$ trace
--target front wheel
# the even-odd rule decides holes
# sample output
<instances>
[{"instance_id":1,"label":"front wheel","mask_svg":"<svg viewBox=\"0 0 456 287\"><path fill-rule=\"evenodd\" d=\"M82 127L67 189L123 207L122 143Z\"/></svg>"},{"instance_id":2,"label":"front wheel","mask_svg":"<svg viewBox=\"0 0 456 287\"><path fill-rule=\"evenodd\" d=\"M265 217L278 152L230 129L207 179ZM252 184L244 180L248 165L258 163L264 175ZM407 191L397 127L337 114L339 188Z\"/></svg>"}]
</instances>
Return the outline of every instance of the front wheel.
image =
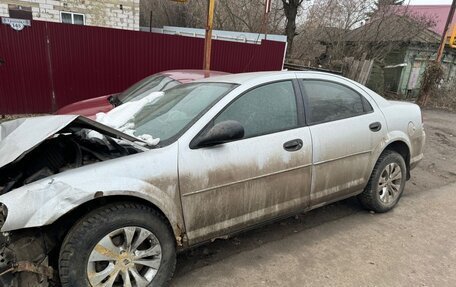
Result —
<instances>
[{"instance_id":1,"label":"front wheel","mask_svg":"<svg viewBox=\"0 0 456 287\"><path fill-rule=\"evenodd\" d=\"M62 244L59 260L59 271L61 282L64 287L110 286L115 287L134 286L138 287L159 286L166 286L171 278L174 271L176 260L175 242L169 226L165 223L165 219L156 211L146 206L133 203L117 203L105 206L93 211L81 219L70 231Z\"/></svg>"},{"instance_id":2,"label":"front wheel","mask_svg":"<svg viewBox=\"0 0 456 287\"><path fill-rule=\"evenodd\" d=\"M379 158L375 166L370 179L364 191L357 197L365 208L381 213L391 210L398 202L404 190L406 179L406 165L402 156L396 152L387 150Z\"/></svg>"}]
</instances>

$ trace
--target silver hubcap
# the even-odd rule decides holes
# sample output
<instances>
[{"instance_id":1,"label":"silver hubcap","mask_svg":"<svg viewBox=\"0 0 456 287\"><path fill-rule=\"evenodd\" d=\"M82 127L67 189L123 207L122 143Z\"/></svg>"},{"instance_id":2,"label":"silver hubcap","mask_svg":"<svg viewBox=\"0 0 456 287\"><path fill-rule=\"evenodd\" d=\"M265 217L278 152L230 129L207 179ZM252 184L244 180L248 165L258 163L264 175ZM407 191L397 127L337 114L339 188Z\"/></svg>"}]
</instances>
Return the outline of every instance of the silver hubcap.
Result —
<instances>
[{"instance_id":1,"label":"silver hubcap","mask_svg":"<svg viewBox=\"0 0 456 287\"><path fill-rule=\"evenodd\" d=\"M395 163L391 163L385 167L380 176L378 187L378 191L380 199L383 203L388 204L396 200L400 193L400 189L402 182L402 174L401 167Z\"/></svg>"},{"instance_id":2,"label":"silver hubcap","mask_svg":"<svg viewBox=\"0 0 456 287\"><path fill-rule=\"evenodd\" d=\"M157 272L161 263L162 252L160 243L154 234L144 228L138 227L130 226L115 230L104 237L96 244L89 257L87 268L87 274L90 284L94 287L108 287L112 286L133 287L146 287L151 283Z\"/></svg>"}]
</instances>

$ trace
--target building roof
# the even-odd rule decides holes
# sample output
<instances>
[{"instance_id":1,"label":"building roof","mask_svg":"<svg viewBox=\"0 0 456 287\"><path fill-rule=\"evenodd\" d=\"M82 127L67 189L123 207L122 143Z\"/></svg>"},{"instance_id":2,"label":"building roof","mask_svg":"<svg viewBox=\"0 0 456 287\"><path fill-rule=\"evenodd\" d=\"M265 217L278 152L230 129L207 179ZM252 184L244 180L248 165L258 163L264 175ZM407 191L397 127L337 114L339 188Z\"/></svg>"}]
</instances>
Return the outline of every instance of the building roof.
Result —
<instances>
[{"instance_id":1,"label":"building roof","mask_svg":"<svg viewBox=\"0 0 456 287\"><path fill-rule=\"evenodd\" d=\"M430 28L435 32L441 35L443 34L446 22L451 6L451 5L408 5L403 7L412 14L419 16L424 16L431 19L435 22L435 26ZM454 26L456 23L456 13L453 18L452 23Z\"/></svg>"},{"instance_id":2,"label":"building roof","mask_svg":"<svg viewBox=\"0 0 456 287\"><path fill-rule=\"evenodd\" d=\"M430 44L439 43L440 37L438 34L428 29L427 26L419 21L408 16L392 14L384 17L375 19L368 22L364 25L347 33L345 40L349 42L400 42L423 43Z\"/></svg>"}]
</instances>

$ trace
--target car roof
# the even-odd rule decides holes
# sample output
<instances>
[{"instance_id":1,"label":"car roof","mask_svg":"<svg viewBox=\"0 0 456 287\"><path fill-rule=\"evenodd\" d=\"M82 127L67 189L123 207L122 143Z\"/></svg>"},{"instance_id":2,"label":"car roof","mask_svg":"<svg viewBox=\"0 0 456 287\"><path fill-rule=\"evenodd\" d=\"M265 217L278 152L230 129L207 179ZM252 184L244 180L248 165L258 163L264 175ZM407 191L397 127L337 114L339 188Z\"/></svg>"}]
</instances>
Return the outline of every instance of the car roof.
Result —
<instances>
[{"instance_id":1,"label":"car roof","mask_svg":"<svg viewBox=\"0 0 456 287\"><path fill-rule=\"evenodd\" d=\"M385 104L387 101L382 97L375 92L371 90L365 86L343 76L331 73L316 71L271 71L267 72L255 72L249 73L231 74L227 75L208 78L197 80L197 82L216 82L236 84L240 85L252 81L270 80L272 76L285 75L291 78L306 78L306 76L322 76L331 77L334 79L342 79L345 81L349 82L368 93L378 103Z\"/></svg>"},{"instance_id":2,"label":"car roof","mask_svg":"<svg viewBox=\"0 0 456 287\"><path fill-rule=\"evenodd\" d=\"M204 79L208 77L213 77L225 75L229 75L229 73L217 71L210 71L206 72L205 70L189 69L184 69L180 70L171 70L160 72L160 74L162 74L182 83L186 83L191 82L197 80Z\"/></svg>"},{"instance_id":3,"label":"car roof","mask_svg":"<svg viewBox=\"0 0 456 287\"><path fill-rule=\"evenodd\" d=\"M260 80L263 78L268 78L272 76L283 75L289 75L291 79L297 76L300 77L304 77L307 75L329 75L335 77L342 77L337 75L329 73L312 71L268 71L266 72L253 72L247 73L231 74L202 79L199 79L198 82L220 82L238 84L243 84L248 82L252 80Z\"/></svg>"}]
</instances>

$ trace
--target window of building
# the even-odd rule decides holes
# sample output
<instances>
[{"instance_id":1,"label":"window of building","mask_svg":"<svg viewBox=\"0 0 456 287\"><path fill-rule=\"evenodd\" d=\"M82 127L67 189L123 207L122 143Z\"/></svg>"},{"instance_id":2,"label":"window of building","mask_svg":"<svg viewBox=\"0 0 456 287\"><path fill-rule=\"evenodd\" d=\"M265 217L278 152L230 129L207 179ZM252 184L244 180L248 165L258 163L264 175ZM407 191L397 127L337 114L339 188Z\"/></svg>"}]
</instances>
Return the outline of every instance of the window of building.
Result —
<instances>
[{"instance_id":1,"label":"window of building","mask_svg":"<svg viewBox=\"0 0 456 287\"><path fill-rule=\"evenodd\" d=\"M32 11L31 7L29 7L18 5L9 4L8 6L9 16L10 18L21 19L25 19L32 20Z\"/></svg>"},{"instance_id":2,"label":"window of building","mask_svg":"<svg viewBox=\"0 0 456 287\"><path fill-rule=\"evenodd\" d=\"M286 130L298 127L297 106L293 85L291 81L284 81L261 86L250 91L241 96L226 108L220 115L215 118L214 123L215 124L228 120L233 120L237 121L244 127L245 131L244 139L246 138L263 135Z\"/></svg>"},{"instance_id":3,"label":"window of building","mask_svg":"<svg viewBox=\"0 0 456 287\"><path fill-rule=\"evenodd\" d=\"M357 116L373 111L372 107L366 99L355 91L343 85L327 81L309 80L303 81L308 101L307 105L308 119L310 124L314 124L338 120Z\"/></svg>"},{"instance_id":4,"label":"window of building","mask_svg":"<svg viewBox=\"0 0 456 287\"><path fill-rule=\"evenodd\" d=\"M61 12L61 22L64 23L68 24L85 25L85 17L83 14L68 12Z\"/></svg>"}]
</instances>

